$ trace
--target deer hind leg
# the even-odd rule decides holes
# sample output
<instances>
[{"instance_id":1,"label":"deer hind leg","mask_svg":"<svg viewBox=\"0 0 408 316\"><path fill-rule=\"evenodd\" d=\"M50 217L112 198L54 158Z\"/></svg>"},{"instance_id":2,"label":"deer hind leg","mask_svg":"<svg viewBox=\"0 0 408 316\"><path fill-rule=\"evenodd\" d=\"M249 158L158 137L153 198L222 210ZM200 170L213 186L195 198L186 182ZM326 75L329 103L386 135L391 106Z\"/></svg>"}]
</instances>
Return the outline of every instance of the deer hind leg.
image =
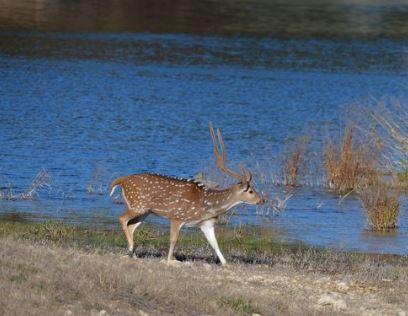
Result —
<instances>
[{"instance_id":1,"label":"deer hind leg","mask_svg":"<svg viewBox=\"0 0 408 316\"><path fill-rule=\"evenodd\" d=\"M226 265L226 261L219 248L214 229L215 219L209 219L211 220L204 221L200 227L200 228L204 234L207 240L216 253L222 265Z\"/></svg>"},{"instance_id":2,"label":"deer hind leg","mask_svg":"<svg viewBox=\"0 0 408 316\"><path fill-rule=\"evenodd\" d=\"M133 211L127 209L119 218L122 229L123 230L127 240L128 248L128 254L129 258L134 256L134 245L133 234L135 230L142 222L145 216L141 215L136 215L138 214Z\"/></svg>"},{"instance_id":3,"label":"deer hind leg","mask_svg":"<svg viewBox=\"0 0 408 316\"><path fill-rule=\"evenodd\" d=\"M137 228L141 225L144 219L147 215L147 214L145 215L139 215L129 220L127 224L127 228L130 234L132 243L132 255L135 256L134 237L134 233L136 229Z\"/></svg>"},{"instance_id":4,"label":"deer hind leg","mask_svg":"<svg viewBox=\"0 0 408 316\"><path fill-rule=\"evenodd\" d=\"M179 232L181 228L184 223L180 221L176 220L171 220L170 235L170 246L167 261L168 265L172 260L175 260L174 255L174 249L178 238Z\"/></svg>"}]
</instances>

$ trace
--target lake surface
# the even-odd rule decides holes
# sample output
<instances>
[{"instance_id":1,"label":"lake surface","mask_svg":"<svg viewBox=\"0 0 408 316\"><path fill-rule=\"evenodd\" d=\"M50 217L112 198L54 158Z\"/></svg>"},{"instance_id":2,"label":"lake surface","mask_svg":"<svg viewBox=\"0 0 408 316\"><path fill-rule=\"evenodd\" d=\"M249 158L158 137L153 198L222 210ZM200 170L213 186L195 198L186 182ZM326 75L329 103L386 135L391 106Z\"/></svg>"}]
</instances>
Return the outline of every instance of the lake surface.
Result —
<instances>
[{"instance_id":1,"label":"lake surface","mask_svg":"<svg viewBox=\"0 0 408 316\"><path fill-rule=\"evenodd\" d=\"M163 12L142 1L108 2L103 8L86 1L69 5L63 1L33 1L6 2L1 3L0 24L0 188L3 193L11 189L17 193L25 190L42 167L51 174L50 188L41 190L35 201L0 201L0 214L19 214L23 217L37 220L56 218L65 222L117 227L117 217L124 207L113 203L105 193L110 181L117 176L146 171L185 177L210 169L214 159L208 125L209 120L222 130L231 166L237 167L241 160L253 171L258 186L270 196L285 196L284 187L261 182L259 168L264 172L279 168L278 156L287 141L305 133L313 136L312 147L318 153L328 133L339 133L347 116L347 109L354 104L375 104L377 100L398 100L404 106L408 104L407 67L406 7L405 2L366 4L359 2L313 1L299 9L276 1L276 10L270 10L266 2L257 1L254 24L248 29L249 18L242 10L248 2L227 2L220 7L214 2L206 9L186 1L176 2L178 9L165 15L170 21L159 19ZM381 235L368 232L365 218L358 200L352 196L343 200L316 187L296 189L285 211L261 217L253 207L240 208L230 221L232 225L252 224L266 226L278 231L283 240L302 241L306 244L361 251L408 254L408 213L406 203L402 204L398 231ZM360 12L372 12L366 18L367 28L325 28L320 23L345 25L347 8ZM294 14L304 17L290 24L292 32L272 30L275 22L282 26ZM385 25L390 15L397 26L380 29L370 26L379 20ZM136 14L132 3L137 3L145 19ZM96 193L86 192L90 184ZM309 22L310 13L317 22Z\"/></svg>"}]
</instances>

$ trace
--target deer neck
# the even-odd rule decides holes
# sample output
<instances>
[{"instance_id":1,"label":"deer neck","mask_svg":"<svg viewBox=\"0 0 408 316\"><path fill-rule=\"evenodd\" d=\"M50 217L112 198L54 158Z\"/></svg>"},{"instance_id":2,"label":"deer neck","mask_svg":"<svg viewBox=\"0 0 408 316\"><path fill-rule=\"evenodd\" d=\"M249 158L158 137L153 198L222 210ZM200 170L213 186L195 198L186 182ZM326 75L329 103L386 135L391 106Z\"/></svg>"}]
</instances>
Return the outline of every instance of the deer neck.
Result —
<instances>
[{"instance_id":1,"label":"deer neck","mask_svg":"<svg viewBox=\"0 0 408 316\"><path fill-rule=\"evenodd\" d=\"M223 190L210 190L205 194L204 199L204 206L205 210L211 213L215 214L219 214L223 213L227 211L238 204L242 203L236 196L234 186Z\"/></svg>"}]
</instances>

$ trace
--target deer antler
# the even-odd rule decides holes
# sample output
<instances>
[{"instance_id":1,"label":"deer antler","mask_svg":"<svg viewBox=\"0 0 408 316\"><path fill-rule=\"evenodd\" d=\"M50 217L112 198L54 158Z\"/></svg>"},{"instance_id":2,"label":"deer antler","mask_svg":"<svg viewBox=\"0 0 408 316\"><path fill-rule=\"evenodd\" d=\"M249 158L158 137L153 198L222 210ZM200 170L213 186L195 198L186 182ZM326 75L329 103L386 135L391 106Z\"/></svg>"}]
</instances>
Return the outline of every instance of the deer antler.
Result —
<instances>
[{"instance_id":1,"label":"deer antler","mask_svg":"<svg viewBox=\"0 0 408 316\"><path fill-rule=\"evenodd\" d=\"M241 165L242 175L231 170L225 165L226 158L225 151L224 143L219 129L217 129L217 138L216 136L213 127L211 123L209 123L209 127L214 147L214 154L216 158L217 165L221 171L235 178L240 182L244 183L250 181L252 177L251 173L242 166ZM218 141L221 147L221 155L219 152L218 147Z\"/></svg>"}]
</instances>

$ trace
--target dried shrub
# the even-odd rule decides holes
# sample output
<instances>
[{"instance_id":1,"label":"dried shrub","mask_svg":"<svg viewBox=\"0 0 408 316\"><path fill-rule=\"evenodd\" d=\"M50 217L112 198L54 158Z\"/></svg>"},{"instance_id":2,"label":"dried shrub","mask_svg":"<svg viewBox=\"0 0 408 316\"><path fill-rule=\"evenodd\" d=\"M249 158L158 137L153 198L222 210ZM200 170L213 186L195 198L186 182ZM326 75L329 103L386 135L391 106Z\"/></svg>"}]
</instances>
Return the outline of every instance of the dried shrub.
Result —
<instances>
[{"instance_id":1,"label":"dried shrub","mask_svg":"<svg viewBox=\"0 0 408 316\"><path fill-rule=\"evenodd\" d=\"M363 142L357 143L353 126L349 123L345 129L343 141L336 146L331 140L326 144L323 157L327 180L329 188L341 193L345 193L356 189L363 185L378 181L378 175L377 168L378 166L380 153L382 149L382 144L371 136Z\"/></svg>"},{"instance_id":2,"label":"dried shrub","mask_svg":"<svg viewBox=\"0 0 408 316\"><path fill-rule=\"evenodd\" d=\"M377 133L382 139L385 145L384 155L384 160L393 178L393 182L392 185L396 188L404 190L408 190L408 125L406 124L408 117L408 113L406 105L401 104L395 101L390 102L379 102L374 110L370 112L372 118L377 125Z\"/></svg>"},{"instance_id":3,"label":"dried shrub","mask_svg":"<svg viewBox=\"0 0 408 316\"><path fill-rule=\"evenodd\" d=\"M284 185L289 186L295 187L299 185L299 179L301 168L304 163L305 154L305 150L308 139L305 137L301 137L294 143L293 147L286 151L284 155Z\"/></svg>"},{"instance_id":4,"label":"dried shrub","mask_svg":"<svg viewBox=\"0 0 408 316\"><path fill-rule=\"evenodd\" d=\"M395 172L392 174L393 178L393 187L398 189L407 190L408 188L408 166L405 166L401 171Z\"/></svg>"},{"instance_id":5,"label":"dried shrub","mask_svg":"<svg viewBox=\"0 0 408 316\"><path fill-rule=\"evenodd\" d=\"M383 184L375 186L368 186L360 190L359 195L361 201L370 226L374 230L385 230L397 228L397 222L400 206L398 198L390 193L390 189Z\"/></svg>"},{"instance_id":6,"label":"dried shrub","mask_svg":"<svg viewBox=\"0 0 408 316\"><path fill-rule=\"evenodd\" d=\"M51 178L47 170L41 169L36 176L29 186L24 192L20 193L14 193L11 182L8 182L8 186L3 188L6 190L0 191L0 200L8 200L12 201L25 200L32 200L37 197L38 197L38 193L41 189L46 188L51 189L50 180Z\"/></svg>"},{"instance_id":7,"label":"dried shrub","mask_svg":"<svg viewBox=\"0 0 408 316\"><path fill-rule=\"evenodd\" d=\"M38 196L38 191L43 188L51 188L50 183L49 185L50 180L50 176L47 170L43 169L42 169L36 176L27 190L20 195L20 199L26 200L30 200L34 198L36 196Z\"/></svg>"},{"instance_id":8,"label":"dried shrub","mask_svg":"<svg viewBox=\"0 0 408 316\"><path fill-rule=\"evenodd\" d=\"M107 176L106 170L105 169L102 165L98 164L97 164L89 182L87 188L87 193L91 195L103 195L107 193L107 185L108 181L106 180Z\"/></svg>"},{"instance_id":9,"label":"dried shrub","mask_svg":"<svg viewBox=\"0 0 408 316\"><path fill-rule=\"evenodd\" d=\"M406 124L408 117L407 106L394 101L393 102L383 103L379 102L375 110L370 112L373 119L378 125L377 132L382 137L387 149L387 154L389 158L389 163L400 169L406 168L408 161L408 125Z\"/></svg>"}]
</instances>

